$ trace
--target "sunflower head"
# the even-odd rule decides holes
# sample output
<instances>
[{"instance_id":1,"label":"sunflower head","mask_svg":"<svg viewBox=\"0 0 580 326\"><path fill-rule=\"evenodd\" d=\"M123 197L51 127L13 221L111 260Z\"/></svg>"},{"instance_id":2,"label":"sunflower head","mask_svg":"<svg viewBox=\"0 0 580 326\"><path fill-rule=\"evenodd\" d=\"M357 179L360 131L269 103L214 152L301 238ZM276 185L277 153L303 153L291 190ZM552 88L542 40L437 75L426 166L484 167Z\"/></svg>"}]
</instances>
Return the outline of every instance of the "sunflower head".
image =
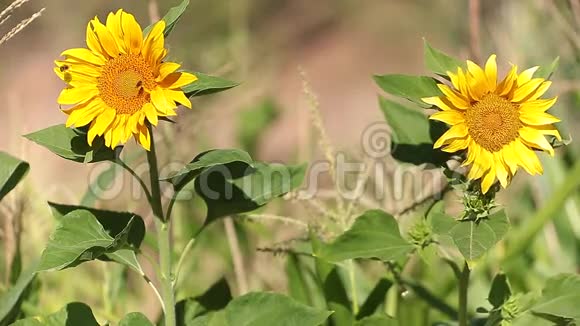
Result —
<instances>
[{"instance_id":1,"label":"sunflower head","mask_svg":"<svg viewBox=\"0 0 580 326\"><path fill-rule=\"evenodd\" d=\"M147 124L157 125L159 117L172 116L179 103L191 109L191 103L181 88L197 80L197 77L189 73L178 71L180 64L164 61L167 51L164 46L164 37L165 21L160 21L154 25L148 35L143 36L143 31L132 15L121 10L109 14L105 25L96 17L88 23L86 34L87 48L76 48L67 50L62 53L64 60L56 60L55 72L67 85L58 98L58 104L72 106L62 111L69 115L66 125L79 127L88 126L88 142L90 146L96 136L104 136L106 146L113 148L120 144L126 143L131 136L148 151L150 146L150 136Z\"/></svg>"},{"instance_id":2,"label":"sunflower head","mask_svg":"<svg viewBox=\"0 0 580 326\"><path fill-rule=\"evenodd\" d=\"M556 103L557 98L545 99L539 98L550 88L551 82L541 78L532 78L538 67L534 67L519 73L517 66L513 65L507 75L499 82L497 76L496 55L491 55L483 68L472 62L467 60L467 69L458 68L456 72L447 72L451 82L450 86L443 84L438 84L443 96L424 98L424 102L438 107L440 111L433 114L430 118L444 122L452 127L435 142L434 147L447 152L468 151L464 165L472 165L467 178L474 180L481 179L481 190L485 195L497 179L503 187L507 186L520 166L530 174L542 174L543 168L534 150L544 151L554 156L554 150L544 136L551 135L561 140L560 134L552 124L561 120L545 112Z\"/></svg>"}]
</instances>

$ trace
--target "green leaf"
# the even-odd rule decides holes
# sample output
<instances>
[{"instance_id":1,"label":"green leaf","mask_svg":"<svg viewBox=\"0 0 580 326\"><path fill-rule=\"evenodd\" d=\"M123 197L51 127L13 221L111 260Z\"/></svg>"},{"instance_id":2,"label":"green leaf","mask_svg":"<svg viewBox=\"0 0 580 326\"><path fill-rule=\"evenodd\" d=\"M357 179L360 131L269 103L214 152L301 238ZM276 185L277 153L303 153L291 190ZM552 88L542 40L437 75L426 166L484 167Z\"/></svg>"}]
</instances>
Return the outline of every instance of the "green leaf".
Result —
<instances>
[{"instance_id":1,"label":"green leaf","mask_svg":"<svg viewBox=\"0 0 580 326\"><path fill-rule=\"evenodd\" d=\"M164 36L166 37L170 34L188 6L190 1L188 0L183 0L179 5L170 9L165 15L165 16L161 19L165 21L166 27L165 25ZM154 25L150 25L143 30L143 35L148 35L153 26Z\"/></svg>"},{"instance_id":2,"label":"green leaf","mask_svg":"<svg viewBox=\"0 0 580 326\"><path fill-rule=\"evenodd\" d=\"M501 307L510 297L512 293L506 275L502 273L498 273L494 278L492 282L491 288L488 296L488 300L492 305L495 308Z\"/></svg>"},{"instance_id":3,"label":"green leaf","mask_svg":"<svg viewBox=\"0 0 580 326\"><path fill-rule=\"evenodd\" d=\"M258 292L244 295L235 299L229 303L225 310L227 322L231 326L262 326L266 325L287 326L317 326L321 324L330 316L332 312L313 308L297 302L286 296L276 293Z\"/></svg>"},{"instance_id":4,"label":"green leaf","mask_svg":"<svg viewBox=\"0 0 580 326\"><path fill-rule=\"evenodd\" d=\"M200 317L205 316L212 312L224 309L232 299L231 291L225 278L223 278L213 285L204 293L198 297L185 299L180 301L176 304L176 313L178 325L194 325L201 322Z\"/></svg>"},{"instance_id":5,"label":"green leaf","mask_svg":"<svg viewBox=\"0 0 580 326\"><path fill-rule=\"evenodd\" d=\"M353 325L356 326L399 326L398 320L390 318L386 316L374 315L376 316L370 316L358 321Z\"/></svg>"},{"instance_id":6,"label":"green leaf","mask_svg":"<svg viewBox=\"0 0 580 326\"><path fill-rule=\"evenodd\" d=\"M105 221L107 217L115 219L102 224L94 214L96 210L76 209L61 217L58 226L52 234L46 247L43 251L38 271L53 271L76 266L83 262L101 258L106 254L112 254L119 250L132 248L136 242L140 243L142 237L138 240L140 231L139 222L134 229L133 223L139 220L143 223L140 217L133 215L125 225L119 222L124 220L125 213L113 213L101 218ZM53 206L53 211L61 212Z\"/></svg>"},{"instance_id":7,"label":"green leaf","mask_svg":"<svg viewBox=\"0 0 580 326\"><path fill-rule=\"evenodd\" d=\"M0 201L11 191L15 188L18 183L22 180L29 170L30 167L28 163L15 158L8 154L4 152L0 152Z\"/></svg>"},{"instance_id":8,"label":"green leaf","mask_svg":"<svg viewBox=\"0 0 580 326\"><path fill-rule=\"evenodd\" d=\"M580 275L564 274L552 278L548 280L542 292L542 295L539 300L535 302L529 310L535 314L541 314L573 319L580 321L580 309L578 309L578 305L580 302Z\"/></svg>"},{"instance_id":9,"label":"green leaf","mask_svg":"<svg viewBox=\"0 0 580 326\"><path fill-rule=\"evenodd\" d=\"M267 99L256 106L243 111L240 113L239 120L237 124L237 137L244 149L251 153L255 153L259 141L264 133L272 124L277 118L279 114L279 109L272 99Z\"/></svg>"},{"instance_id":10,"label":"green leaf","mask_svg":"<svg viewBox=\"0 0 580 326\"><path fill-rule=\"evenodd\" d=\"M338 237L334 242L321 246L320 251L315 254L321 258L333 262L338 262L349 259L360 258L377 258L384 261L390 261L402 259L414 249L413 245L404 240L401 236L397 222L394 217L380 210L371 210L358 217L352 227L347 231Z\"/></svg>"},{"instance_id":11,"label":"green leaf","mask_svg":"<svg viewBox=\"0 0 580 326\"><path fill-rule=\"evenodd\" d=\"M36 276L37 265L33 263L28 269L21 273L18 279L0 298L0 325L8 325L17 317L21 303L34 279Z\"/></svg>"},{"instance_id":12,"label":"green leaf","mask_svg":"<svg viewBox=\"0 0 580 326\"><path fill-rule=\"evenodd\" d=\"M374 314L381 305L385 302L385 298L387 293L394 283L390 280L385 278L381 278L377 283L364 302L359 311L356 317L358 319L362 319L370 316Z\"/></svg>"},{"instance_id":13,"label":"green leaf","mask_svg":"<svg viewBox=\"0 0 580 326\"><path fill-rule=\"evenodd\" d=\"M405 98L425 108L432 106L424 102L420 99L427 97L439 96L443 95L437 86L437 81L431 77L394 74L390 74L388 75L375 75L374 79L378 86L388 93L395 96Z\"/></svg>"},{"instance_id":14,"label":"green leaf","mask_svg":"<svg viewBox=\"0 0 580 326\"><path fill-rule=\"evenodd\" d=\"M154 324L150 321L142 313L136 312L135 312L127 314L119 323L118 326L153 326Z\"/></svg>"},{"instance_id":15,"label":"green leaf","mask_svg":"<svg viewBox=\"0 0 580 326\"><path fill-rule=\"evenodd\" d=\"M92 312L90 307L83 303L69 303L64 308L57 312L46 316L40 316L23 319L11 324L14 326L57 326L70 325L95 326L99 326Z\"/></svg>"},{"instance_id":16,"label":"green leaf","mask_svg":"<svg viewBox=\"0 0 580 326\"><path fill-rule=\"evenodd\" d=\"M552 63L548 65L544 65L539 68L534 75L535 78L539 78L550 79L554 72L557 68L559 64L559 57L556 57L552 62Z\"/></svg>"},{"instance_id":17,"label":"green leaf","mask_svg":"<svg viewBox=\"0 0 580 326\"><path fill-rule=\"evenodd\" d=\"M234 82L218 77L208 75L198 72L192 72L198 79L190 84L183 87L182 89L186 96L189 97L200 96L207 95L227 90L235 87L239 85L239 83Z\"/></svg>"},{"instance_id":18,"label":"green leaf","mask_svg":"<svg viewBox=\"0 0 580 326\"><path fill-rule=\"evenodd\" d=\"M186 185L199 175L205 169L216 166L225 165L236 162L240 162L250 166L253 162L249 154L243 151L235 149L218 149L212 150L200 154L182 169L169 177L160 180L171 182L176 192L178 192Z\"/></svg>"},{"instance_id":19,"label":"green leaf","mask_svg":"<svg viewBox=\"0 0 580 326\"><path fill-rule=\"evenodd\" d=\"M460 67L465 68L465 63L455 58L451 57L440 51L431 47L428 42L424 39L424 59L426 67L430 70L437 74L446 76L448 71L455 73L457 72L457 68Z\"/></svg>"},{"instance_id":20,"label":"green leaf","mask_svg":"<svg viewBox=\"0 0 580 326\"><path fill-rule=\"evenodd\" d=\"M385 118L391 129L391 134L393 145L392 156L396 159L402 162L418 165L426 163L432 163L436 165L442 165L449 158L449 154L433 149L434 142L444 133L446 129L445 125L439 122L431 120L422 112L417 110L408 108L385 98L379 96L379 104Z\"/></svg>"},{"instance_id":21,"label":"green leaf","mask_svg":"<svg viewBox=\"0 0 580 326\"><path fill-rule=\"evenodd\" d=\"M449 234L453 239L455 244L468 262L472 262L482 256L503 238L509 228L509 221L504 211L501 210L481 220L477 223L473 221L458 221L454 227L450 229Z\"/></svg>"},{"instance_id":22,"label":"green leaf","mask_svg":"<svg viewBox=\"0 0 580 326\"><path fill-rule=\"evenodd\" d=\"M102 137L96 138L92 147L88 145L86 132L78 129L68 128L63 124L50 127L24 136L28 139L46 148L57 155L68 160L83 163L92 163L115 159L115 151L105 146L104 141Z\"/></svg>"},{"instance_id":23,"label":"green leaf","mask_svg":"<svg viewBox=\"0 0 580 326\"><path fill-rule=\"evenodd\" d=\"M207 207L207 214L205 226L221 217L252 211L264 205L270 201L295 189L301 185L306 171L306 165L294 166L287 166L280 164L271 164L256 162L251 166L244 162L234 162L230 164L215 166L204 170L195 180L195 190L203 199Z\"/></svg>"}]
</instances>

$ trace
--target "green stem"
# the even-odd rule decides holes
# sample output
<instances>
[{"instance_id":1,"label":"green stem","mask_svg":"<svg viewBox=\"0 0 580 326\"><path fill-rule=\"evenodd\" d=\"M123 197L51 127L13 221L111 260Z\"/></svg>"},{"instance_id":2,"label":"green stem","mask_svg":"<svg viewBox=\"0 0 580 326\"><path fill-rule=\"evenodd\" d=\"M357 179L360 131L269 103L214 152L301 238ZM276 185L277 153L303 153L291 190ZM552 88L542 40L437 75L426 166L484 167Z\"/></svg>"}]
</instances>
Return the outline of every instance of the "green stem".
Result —
<instances>
[{"instance_id":1,"label":"green stem","mask_svg":"<svg viewBox=\"0 0 580 326\"><path fill-rule=\"evenodd\" d=\"M557 213L565 203L569 196L575 192L580 185L580 161L577 161L570 172L567 175L566 180L562 185L555 187L556 191L549 200L531 219L527 219L521 230L515 231L508 241L509 245L508 250L503 259L504 263L509 261L518 256L529 247L535 236L542 230L545 225L558 215Z\"/></svg>"},{"instance_id":2,"label":"green stem","mask_svg":"<svg viewBox=\"0 0 580 326\"><path fill-rule=\"evenodd\" d=\"M175 297L172 282L171 252L170 239L170 229L169 220L164 218L159 179L157 160L153 135L153 131L150 125L148 125L151 139L150 151L146 152L149 166L151 189L151 206L155 217L155 221L157 232L159 252L159 265L161 273L161 294L164 304L165 326L176 326L175 303Z\"/></svg>"},{"instance_id":3,"label":"green stem","mask_svg":"<svg viewBox=\"0 0 580 326\"><path fill-rule=\"evenodd\" d=\"M468 324L467 308L468 302L468 296L467 298L468 291L470 272L469 266L466 261L462 273L460 274L458 287L459 289L459 310L458 314L459 320L459 326L467 326Z\"/></svg>"},{"instance_id":4,"label":"green stem","mask_svg":"<svg viewBox=\"0 0 580 326\"><path fill-rule=\"evenodd\" d=\"M352 310L355 316L359 313L359 307L357 289L356 285L355 270L354 259L353 261L352 259L348 261L348 266L349 278L351 287L352 303Z\"/></svg>"}]
</instances>

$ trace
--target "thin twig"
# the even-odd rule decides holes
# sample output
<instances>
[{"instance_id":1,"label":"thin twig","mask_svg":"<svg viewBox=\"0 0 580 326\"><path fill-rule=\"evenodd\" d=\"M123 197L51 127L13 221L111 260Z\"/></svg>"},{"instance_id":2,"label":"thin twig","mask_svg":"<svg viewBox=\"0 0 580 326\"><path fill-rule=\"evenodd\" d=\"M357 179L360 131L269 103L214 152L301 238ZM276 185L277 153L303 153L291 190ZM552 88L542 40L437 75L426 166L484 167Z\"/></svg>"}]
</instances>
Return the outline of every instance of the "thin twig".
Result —
<instances>
[{"instance_id":1,"label":"thin twig","mask_svg":"<svg viewBox=\"0 0 580 326\"><path fill-rule=\"evenodd\" d=\"M224 218L224 223L226 234L232 257L234 267L234 271L238 288L239 295L247 294L248 290L248 287L244 264L242 255L238 239L233 221L231 217Z\"/></svg>"},{"instance_id":2,"label":"thin twig","mask_svg":"<svg viewBox=\"0 0 580 326\"><path fill-rule=\"evenodd\" d=\"M9 16L12 12L30 0L17 0L13 2L6 8L1 12L0 13L0 20L5 21L5 16Z\"/></svg>"},{"instance_id":3,"label":"thin twig","mask_svg":"<svg viewBox=\"0 0 580 326\"><path fill-rule=\"evenodd\" d=\"M174 289L178 281L181 269L187 255L191 250L192 249L195 242L195 238L191 238L184 248L180 257L175 271L175 275L173 283Z\"/></svg>"}]
</instances>

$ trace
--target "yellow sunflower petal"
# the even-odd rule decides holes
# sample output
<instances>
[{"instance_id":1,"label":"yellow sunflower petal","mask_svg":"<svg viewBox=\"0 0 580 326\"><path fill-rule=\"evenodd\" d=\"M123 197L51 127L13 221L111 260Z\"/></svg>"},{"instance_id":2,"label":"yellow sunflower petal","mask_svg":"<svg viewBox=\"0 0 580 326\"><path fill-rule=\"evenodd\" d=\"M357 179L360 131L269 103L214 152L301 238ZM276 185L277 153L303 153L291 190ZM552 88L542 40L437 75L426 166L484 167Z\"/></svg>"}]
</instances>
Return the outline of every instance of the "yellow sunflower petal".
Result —
<instances>
[{"instance_id":1,"label":"yellow sunflower petal","mask_svg":"<svg viewBox=\"0 0 580 326\"><path fill-rule=\"evenodd\" d=\"M120 53L117 43L111 32L96 18L92 22L93 27L99 41L102 47L108 55L110 57L117 57Z\"/></svg>"},{"instance_id":2,"label":"yellow sunflower petal","mask_svg":"<svg viewBox=\"0 0 580 326\"><path fill-rule=\"evenodd\" d=\"M453 90L446 85L442 84L437 84L438 87L451 103L456 107L462 109L466 109L470 107L470 103L469 100L462 95Z\"/></svg>"},{"instance_id":3,"label":"yellow sunflower petal","mask_svg":"<svg viewBox=\"0 0 580 326\"><path fill-rule=\"evenodd\" d=\"M465 124L458 124L453 126L448 130L438 139L434 145L434 148L440 148L440 147L453 139L458 138L464 138L469 133Z\"/></svg>"},{"instance_id":4,"label":"yellow sunflower petal","mask_svg":"<svg viewBox=\"0 0 580 326\"><path fill-rule=\"evenodd\" d=\"M552 83L551 81L545 81L525 100L528 101L532 101L536 100L543 95L544 95L547 90L548 90Z\"/></svg>"},{"instance_id":5,"label":"yellow sunflower petal","mask_svg":"<svg viewBox=\"0 0 580 326\"><path fill-rule=\"evenodd\" d=\"M162 87L166 88L173 89L181 88L190 84L194 82L198 79L195 75L185 72L176 72L170 74L160 83Z\"/></svg>"},{"instance_id":6,"label":"yellow sunflower petal","mask_svg":"<svg viewBox=\"0 0 580 326\"><path fill-rule=\"evenodd\" d=\"M129 53L136 54L140 54L143 43L143 33L140 26L136 21L134 16L128 13L121 11L121 17L122 28L124 33L124 37L125 45Z\"/></svg>"},{"instance_id":7,"label":"yellow sunflower petal","mask_svg":"<svg viewBox=\"0 0 580 326\"><path fill-rule=\"evenodd\" d=\"M471 78L470 89L470 93L479 99L485 93L489 92L489 88L488 79L484 71L480 66L469 60L467 60L467 67L469 72L473 78Z\"/></svg>"},{"instance_id":8,"label":"yellow sunflower petal","mask_svg":"<svg viewBox=\"0 0 580 326\"><path fill-rule=\"evenodd\" d=\"M517 79L517 85L523 85L528 82L532 79L534 73L538 70L539 66L535 66L526 70L521 73L520 74Z\"/></svg>"},{"instance_id":9,"label":"yellow sunflower petal","mask_svg":"<svg viewBox=\"0 0 580 326\"><path fill-rule=\"evenodd\" d=\"M57 100L58 103L64 105L70 105L80 103L88 100L98 95L100 93L96 87L76 87L74 88L66 88L61 91L60 95Z\"/></svg>"},{"instance_id":10,"label":"yellow sunflower petal","mask_svg":"<svg viewBox=\"0 0 580 326\"><path fill-rule=\"evenodd\" d=\"M123 41L124 34L121 25L121 9L116 13L109 13L107 17L106 23L106 27L111 33L120 52L124 54L128 53L127 49Z\"/></svg>"},{"instance_id":11,"label":"yellow sunflower petal","mask_svg":"<svg viewBox=\"0 0 580 326\"><path fill-rule=\"evenodd\" d=\"M481 181L481 186L483 194L486 194L494 183L496 178L496 169L495 165L491 165L490 169L486 172L485 172L483 177Z\"/></svg>"},{"instance_id":12,"label":"yellow sunflower petal","mask_svg":"<svg viewBox=\"0 0 580 326\"><path fill-rule=\"evenodd\" d=\"M145 114L147 119L151 124L156 125L158 124L158 116L155 108L151 103L147 103L143 108L143 110Z\"/></svg>"},{"instance_id":13,"label":"yellow sunflower petal","mask_svg":"<svg viewBox=\"0 0 580 326\"><path fill-rule=\"evenodd\" d=\"M159 75L156 80L159 82L164 80L169 74L173 73L178 69L182 66L181 65L177 63L171 62L164 62L160 65L159 70Z\"/></svg>"},{"instance_id":14,"label":"yellow sunflower petal","mask_svg":"<svg viewBox=\"0 0 580 326\"><path fill-rule=\"evenodd\" d=\"M497 70L496 55L492 54L488 59L485 65L485 72L488 82L488 86L490 91L495 91L497 84Z\"/></svg>"},{"instance_id":15,"label":"yellow sunflower petal","mask_svg":"<svg viewBox=\"0 0 580 326\"><path fill-rule=\"evenodd\" d=\"M506 96L512 92L514 86L516 86L517 78L517 71L518 67L517 66L512 64L510 70L504 79L498 85L496 89L496 93L501 96Z\"/></svg>"},{"instance_id":16,"label":"yellow sunflower petal","mask_svg":"<svg viewBox=\"0 0 580 326\"><path fill-rule=\"evenodd\" d=\"M98 116L96 118L93 122L88 132L88 144L92 146L93 141L96 136L101 136L106 130L114 120L116 115L116 110L109 108L107 108Z\"/></svg>"},{"instance_id":17,"label":"yellow sunflower petal","mask_svg":"<svg viewBox=\"0 0 580 326\"><path fill-rule=\"evenodd\" d=\"M544 81L544 79L540 78L536 78L529 81L521 86L518 86L513 93L512 102L519 102L525 99L534 93L538 88Z\"/></svg>"},{"instance_id":18,"label":"yellow sunflower petal","mask_svg":"<svg viewBox=\"0 0 580 326\"><path fill-rule=\"evenodd\" d=\"M188 108L191 109L192 107L191 101L186 97L183 91L179 90L171 90L165 89L164 91L165 97L175 102L179 103Z\"/></svg>"},{"instance_id":19,"label":"yellow sunflower petal","mask_svg":"<svg viewBox=\"0 0 580 326\"><path fill-rule=\"evenodd\" d=\"M444 97L427 97L420 99L424 102L438 107L442 110L450 110L454 109L459 110L461 109L456 107Z\"/></svg>"},{"instance_id":20,"label":"yellow sunflower petal","mask_svg":"<svg viewBox=\"0 0 580 326\"><path fill-rule=\"evenodd\" d=\"M503 158L501 152L495 152L494 154L495 164L494 162L495 168L496 176L500 183L503 188L506 188L509 183L509 175L507 167L505 166Z\"/></svg>"},{"instance_id":21,"label":"yellow sunflower petal","mask_svg":"<svg viewBox=\"0 0 580 326\"><path fill-rule=\"evenodd\" d=\"M163 33L165 28L165 23L162 19L154 25L144 41L142 51L144 58L149 62L153 63L157 63L157 58L162 54L161 50L163 50L164 44L164 37Z\"/></svg>"},{"instance_id":22,"label":"yellow sunflower petal","mask_svg":"<svg viewBox=\"0 0 580 326\"><path fill-rule=\"evenodd\" d=\"M161 88L157 88L151 92L151 100L154 106L162 112L166 112L168 110L176 107L176 104L174 103L165 96L165 94Z\"/></svg>"},{"instance_id":23,"label":"yellow sunflower petal","mask_svg":"<svg viewBox=\"0 0 580 326\"><path fill-rule=\"evenodd\" d=\"M515 154L514 146L514 142L510 143L511 144L506 145L504 149L502 151L504 164L505 163L509 169L510 173L515 176L516 171L517 171L519 159L518 158Z\"/></svg>"},{"instance_id":24,"label":"yellow sunflower petal","mask_svg":"<svg viewBox=\"0 0 580 326\"><path fill-rule=\"evenodd\" d=\"M551 99L539 99L530 101L526 101L520 104L520 110L524 112L528 111L531 112L545 112L555 104L558 98L559 97L555 97Z\"/></svg>"},{"instance_id":25,"label":"yellow sunflower petal","mask_svg":"<svg viewBox=\"0 0 580 326\"><path fill-rule=\"evenodd\" d=\"M150 146L151 142L150 135L149 131L147 127L143 125L141 125L137 128L139 129L139 133L134 135L137 142L142 146L148 151L150 150Z\"/></svg>"},{"instance_id":26,"label":"yellow sunflower petal","mask_svg":"<svg viewBox=\"0 0 580 326\"><path fill-rule=\"evenodd\" d=\"M536 112L538 113L524 111L520 113L520 120L528 125L535 125L533 126L545 125L560 122L560 119L550 114L543 112Z\"/></svg>"},{"instance_id":27,"label":"yellow sunflower petal","mask_svg":"<svg viewBox=\"0 0 580 326\"><path fill-rule=\"evenodd\" d=\"M430 117L431 120L435 120L443 122L448 124L449 125L454 125L456 124L465 122L465 118L464 114L460 111L456 110L448 110L444 111L440 111L433 114Z\"/></svg>"},{"instance_id":28,"label":"yellow sunflower petal","mask_svg":"<svg viewBox=\"0 0 580 326\"><path fill-rule=\"evenodd\" d=\"M542 133L535 129L530 127L522 127L519 132L520 137L529 145L548 152L552 156L554 155L554 151L552 147L546 139Z\"/></svg>"},{"instance_id":29,"label":"yellow sunflower petal","mask_svg":"<svg viewBox=\"0 0 580 326\"><path fill-rule=\"evenodd\" d=\"M553 126L549 125L550 126L535 126L534 128L544 135L547 135L554 136L557 140L562 141L562 138L558 130Z\"/></svg>"},{"instance_id":30,"label":"yellow sunflower petal","mask_svg":"<svg viewBox=\"0 0 580 326\"><path fill-rule=\"evenodd\" d=\"M525 169L528 173L532 175L539 174L543 174L543 169L539 160L534 151L521 142L518 138L513 143L514 154L518 157L519 163L517 163Z\"/></svg>"},{"instance_id":31,"label":"yellow sunflower petal","mask_svg":"<svg viewBox=\"0 0 580 326\"><path fill-rule=\"evenodd\" d=\"M95 54L95 55L100 56L104 59L107 55L106 50L105 52L99 41L97 36L93 30L92 25L92 21L90 21L87 26L86 33L86 41L88 49Z\"/></svg>"},{"instance_id":32,"label":"yellow sunflower petal","mask_svg":"<svg viewBox=\"0 0 580 326\"><path fill-rule=\"evenodd\" d=\"M470 141L469 138L458 138L460 139L455 139L450 142L447 146L442 148L442 151L452 153L462 150L463 150L468 147Z\"/></svg>"},{"instance_id":33,"label":"yellow sunflower petal","mask_svg":"<svg viewBox=\"0 0 580 326\"><path fill-rule=\"evenodd\" d=\"M76 48L70 49L65 51L61 53L61 56L72 58L99 66L103 66L106 62L103 57L97 55L93 52L88 49L82 48Z\"/></svg>"}]
</instances>

